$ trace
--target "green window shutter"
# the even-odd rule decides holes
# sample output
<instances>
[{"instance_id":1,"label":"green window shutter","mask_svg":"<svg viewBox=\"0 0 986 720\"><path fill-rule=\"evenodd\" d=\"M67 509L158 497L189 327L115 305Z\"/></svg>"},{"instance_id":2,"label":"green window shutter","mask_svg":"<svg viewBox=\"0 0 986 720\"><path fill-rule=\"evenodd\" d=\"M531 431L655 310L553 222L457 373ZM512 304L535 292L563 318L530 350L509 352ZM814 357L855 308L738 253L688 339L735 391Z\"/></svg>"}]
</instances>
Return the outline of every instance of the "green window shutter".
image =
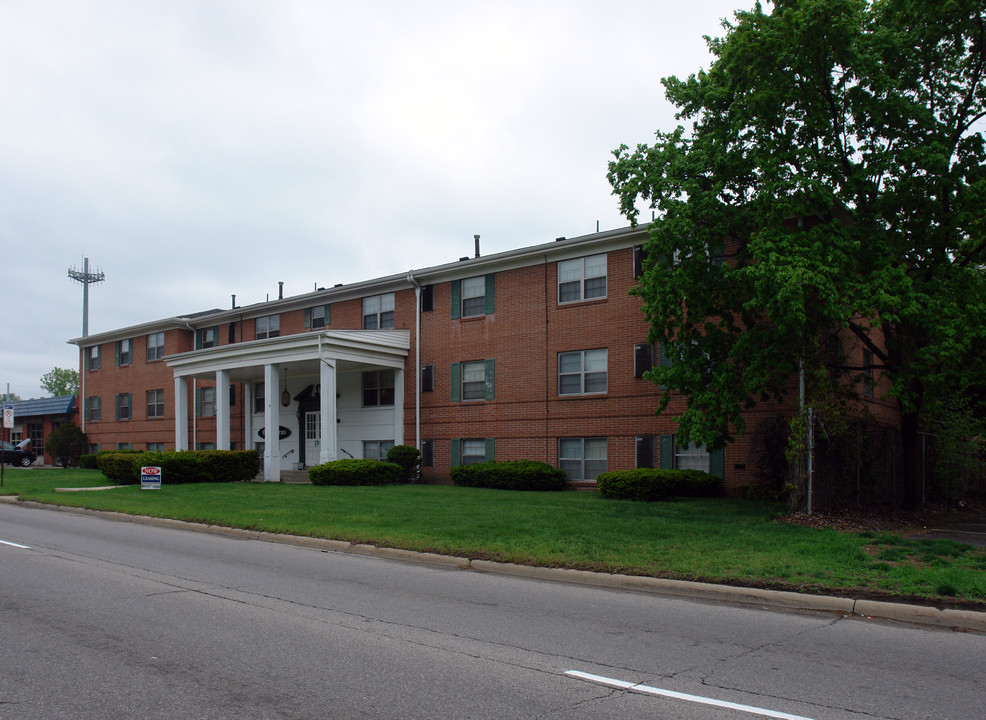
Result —
<instances>
[{"instance_id":1,"label":"green window shutter","mask_svg":"<svg viewBox=\"0 0 986 720\"><path fill-rule=\"evenodd\" d=\"M202 345L202 335L201 330L194 330L194 346L196 350L201 349Z\"/></svg>"},{"instance_id":2,"label":"green window shutter","mask_svg":"<svg viewBox=\"0 0 986 720\"><path fill-rule=\"evenodd\" d=\"M331 305L327 303L324 307L324 323L327 327L330 323L330 309Z\"/></svg>"},{"instance_id":3,"label":"green window shutter","mask_svg":"<svg viewBox=\"0 0 986 720\"><path fill-rule=\"evenodd\" d=\"M495 363L494 359L487 359L485 362L485 400L494 400L494 395L495 385L494 381Z\"/></svg>"},{"instance_id":4,"label":"green window shutter","mask_svg":"<svg viewBox=\"0 0 986 720\"><path fill-rule=\"evenodd\" d=\"M115 354L115 365L118 366L120 365L120 341L116 341L114 344Z\"/></svg>"},{"instance_id":5,"label":"green window shutter","mask_svg":"<svg viewBox=\"0 0 986 720\"><path fill-rule=\"evenodd\" d=\"M674 466L674 435L661 435L659 441L659 467L662 469L672 469Z\"/></svg>"},{"instance_id":6,"label":"green window shutter","mask_svg":"<svg viewBox=\"0 0 986 720\"><path fill-rule=\"evenodd\" d=\"M195 416L201 416L202 411L201 406L201 389L196 387L195 392L194 400L195 410Z\"/></svg>"},{"instance_id":7,"label":"green window shutter","mask_svg":"<svg viewBox=\"0 0 986 720\"><path fill-rule=\"evenodd\" d=\"M495 307L494 294L495 280L495 276L494 272L489 274L485 275L485 314L489 315L494 313Z\"/></svg>"},{"instance_id":8,"label":"green window shutter","mask_svg":"<svg viewBox=\"0 0 986 720\"><path fill-rule=\"evenodd\" d=\"M115 397L115 421L120 419L119 415L120 407L120 396L118 393Z\"/></svg>"},{"instance_id":9,"label":"green window shutter","mask_svg":"<svg viewBox=\"0 0 986 720\"><path fill-rule=\"evenodd\" d=\"M495 458L495 443L494 438L485 438L485 456L484 460L487 462L493 462Z\"/></svg>"},{"instance_id":10,"label":"green window shutter","mask_svg":"<svg viewBox=\"0 0 986 720\"><path fill-rule=\"evenodd\" d=\"M451 449L450 453L451 457L451 467L458 467L461 463L461 441L458 439L451 439Z\"/></svg>"},{"instance_id":11,"label":"green window shutter","mask_svg":"<svg viewBox=\"0 0 986 720\"><path fill-rule=\"evenodd\" d=\"M304 311L304 326L307 330L311 328L311 322L312 318L311 317L312 313L310 308L306 308Z\"/></svg>"},{"instance_id":12,"label":"green window shutter","mask_svg":"<svg viewBox=\"0 0 986 720\"><path fill-rule=\"evenodd\" d=\"M451 392L450 396L452 402L458 402L460 399L460 391L461 387L460 378L460 363L452 363L450 375L451 375Z\"/></svg>"},{"instance_id":13,"label":"green window shutter","mask_svg":"<svg viewBox=\"0 0 986 720\"><path fill-rule=\"evenodd\" d=\"M720 448L720 449L709 451L710 459L710 468L709 473L721 479L724 478L724 449Z\"/></svg>"},{"instance_id":14,"label":"green window shutter","mask_svg":"<svg viewBox=\"0 0 986 720\"><path fill-rule=\"evenodd\" d=\"M461 307L461 280L454 280L450 282L451 288L451 319L459 319Z\"/></svg>"}]
</instances>

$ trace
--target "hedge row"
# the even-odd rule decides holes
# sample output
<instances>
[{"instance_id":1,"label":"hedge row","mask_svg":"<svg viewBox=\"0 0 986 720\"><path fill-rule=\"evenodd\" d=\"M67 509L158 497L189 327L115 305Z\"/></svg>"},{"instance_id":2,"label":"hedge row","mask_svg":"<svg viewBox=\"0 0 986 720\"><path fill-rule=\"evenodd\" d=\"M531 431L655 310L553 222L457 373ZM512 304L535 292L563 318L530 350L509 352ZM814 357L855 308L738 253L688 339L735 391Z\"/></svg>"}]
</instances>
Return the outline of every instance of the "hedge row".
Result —
<instances>
[{"instance_id":1,"label":"hedge row","mask_svg":"<svg viewBox=\"0 0 986 720\"><path fill-rule=\"evenodd\" d=\"M463 486L515 490L530 490L545 491L562 490L566 488L566 475L563 471L545 463L526 460L492 462L459 466L451 468L451 478L454 485Z\"/></svg>"},{"instance_id":2,"label":"hedge row","mask_svg":"<svg viewBox=\"0 0 986 720\"><path fill-rule=\"evenodd\" d=\"M222 451L218 450L192 451L137 452L117 451L102 452L95 456L98 467L108 479L119 484L135 484L140 482L140 467L145 466L156 466L161 468L162 484L169 484L203 482L235 482L253 479L260 471L260 454L255 450Z\"/></svg>"},{"instance_id":3,"label":"hedge row","mask_svg":"<svg viewBox=\"0 0 986 720\"><path fill-rule=\"evenodd\" d=\"M368 459L343 459L329 462L308 469L308 477L314 485L378 485L405 482L409 480L406 474L406 469L397 463Z\"/></svg>"},{"instance_id":4,"label":"hedge row","mask_svg":"<svg viewBox=\"0 0 986 720\"><path fill-rule=\"evenodd\" d=\"M597 478L597 486L601 496L606 498L651 501L663 500L673 497L709 497L718 493L720 482L718 477L699 470L649 469L634 469L630 470L601 473Z\"/></svg>"}]
</instances>

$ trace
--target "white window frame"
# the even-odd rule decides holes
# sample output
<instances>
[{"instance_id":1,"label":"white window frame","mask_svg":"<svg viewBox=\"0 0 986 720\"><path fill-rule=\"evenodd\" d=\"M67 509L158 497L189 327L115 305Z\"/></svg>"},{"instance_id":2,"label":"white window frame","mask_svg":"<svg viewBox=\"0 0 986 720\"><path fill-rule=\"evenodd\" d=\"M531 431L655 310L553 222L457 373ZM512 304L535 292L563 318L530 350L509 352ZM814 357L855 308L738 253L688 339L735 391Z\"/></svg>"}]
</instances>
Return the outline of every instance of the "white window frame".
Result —
<instances>
[{"instance_id":1,"label":"white window frame","mask_svg":"<svg viewBox=\"0 0 986 720\"><path fill-rule=\"evenodd\" d=\"M562 352L558 353L558 396L596 395L608 393L608 348L586 350ZM578 382L578 390L571 389L571 382L577 378ZM569 386L563 389L563 380L567 380ZM599 390L600 375L602 386ZM586 389L590 384L593 389Z\"/></svg>"},{"instance_id":2,"label":"white window frame","mask_svg":"<svg viewBox=\"0 0 986 720\"><path fill-rule=\"evenodd\" d=\"M199 401L200 417L211 417L216 415L217 403L217 388L213 386L208 386L199 388Z\"/></svg>"},{"instance_id":3,"label":"white window frame","mask_svg":"<svg viewBox=\"0 0 986 720\"><path fill-rule=\"evenodd\" d=\"M255 333L256 339L262 339L275 338L279 336L279 314L259 317L255 319Z\"/></svg>"},{"instance_id":4,"label":"white window frame","mask_svg":"<svg viewBox=\"0 0 986 720\"><path fill-rule=\"evenodd\" d=\"M329 324L326 321L326 305L319 305L317 306L313 306L310 310L310 321L311 329L320 329L325 327Z\"/></svg>"},{"instance_id":5,"label":"white window frame","mask_svg":"<svg viewBox=\"0 0 986 720\"><path fill-rule=\"evenodd\" d=\"M387 293L382 295L363 297L363 329L371 330L376 329L394 329L394 321L395 299L394 293Z\"/></svg>"},{"instance_id":6,"label":"white window frame","mask_svg":"<svg viewBox=\"0 0 986 720\"><path fill-rule=\"evenodd\" d=\"M132 355L133 344L131 338L126 338L118 341L118 366L129 366L132 362Z\"/></svg>"},{"instance_id":7,"label":"white window frame","mask_svg":"<svg viewBox=\"0 0 986 720\"><path fill-rule=\"evenodd\" d=\"M608 437L568 437L558 439L558 467L566 472L567 479L571 481L595 481L599 474L607 471L608 465Z\"/></svg>"},{"instance_id":8,"label":"white window frame","mask_svg":"<svg viewBox=\"0 0 986 720\"><path fill-rule=\"evenodd\" d=\"M363 459L373 459L383 461L387 460L387 453L394 445L394 440L376 440L372 441L363 441Z\"/></svg>"},{"instance_id":9,"label":"white window frame","mask_svg":"<svg viewBox=\"0 0 986 720\"><path fill-rule=\"evenodd\" d=\"M486 462L486 455L487 443L485 438L472 438L468 439L462 439L460 445L460 465L466 465L477 464Z\"/></svg>"},{"instance_id":10,"label":"white window frame","mask_svg":"<svg viewBox=\"0 0 986 720\"><path fill-rule=\"evenodd\" d=\"M699 470L709 473L711 466L711 456L705 444L700 444L690 443L682 445L676 441L674 444L674 458L673 465L675 469L692 469Z\"/></svg>"},{"instance_id":11,"label":"white window frame","mask_svg":"<svg viewBox=\"0 0 986 720\"><path fill-rule=\"evenodd\" d=\"M362 407L392 407L395 403L395 389L396 375L393 369L381 369L377 370L363 371L361 375ZM367 392L374 392L374 402L367 403ZM372 378L373 382L368 385L367 381ZM387 376L389 373L389 385Z\"/></svg>"},{"instance_id":12,"label":"white window frame","mask_svg":"<svg viewBox=\"0 0 986 720\"><path fill-rule=\"evenodd\" d=\"M460 397L461 401L486 400L486 363L484 359L480 361L462 362L460 366Z\"/></svg>"},{"instance_id":13,"label":"white window frame","mask_svg":"<svg viewBox=\"0 0 986 720\"><path fill-rule=\"evenodd\" d=\"M607 254L601 254L567 260L557 261L558 304L566 304L607 298L608 282ZM598 281L602 279L601 286ZM577 293L572 292L577 289Z\"/></svg>"},{"instance_id":14,"label":"white window frame","mask_svg":"<svg viewBox=\"0 0 986 720\"><path fill-rule=\"evenodd\" d=\"M147 361L153 361L161 359L164 354L164 332L158 332L147 335Z\"/></svg>"},{"instance_id":15,"label":"white window frame","mask_svg":"<svg viewBox=\"0 0 986 720\"><path fill-rule=\"evenodd\" d=\"M88 348L89 351L87 355L87 367L89 371L99 370L101 366L101 345L95 345Z\"/></svg>"},{"instance_id":16,"label":"white window frame","mask_svg":"<svg viewBox=\"0 0 986 720\"><path fill-rule=\"evenodd\" d=\"M146 390L146 418L159 418L164 417L165 402L163 389ZM154 396L152 399L152 393Z\"/></svg>"},{"instance_id":17,"label":"white window frame","mask_svg":"<svg viewBox=\"0 0 986 720\"><path fill-rule=\"evenodd\" d=\"M460 316L461 318L481 316L486 314L486 276L477 276L461 280Z\"/></svg>"}]
</instances>

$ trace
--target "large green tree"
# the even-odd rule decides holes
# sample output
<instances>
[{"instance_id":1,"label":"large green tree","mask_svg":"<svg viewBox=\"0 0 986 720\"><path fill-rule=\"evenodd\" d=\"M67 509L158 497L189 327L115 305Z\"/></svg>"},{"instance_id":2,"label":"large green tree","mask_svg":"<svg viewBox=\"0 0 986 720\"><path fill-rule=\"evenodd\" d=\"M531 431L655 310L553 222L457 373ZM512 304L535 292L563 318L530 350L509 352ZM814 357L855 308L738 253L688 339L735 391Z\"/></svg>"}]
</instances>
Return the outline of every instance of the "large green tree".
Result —
<instances>
[{"instance_id":1,"label":"large green tree","mask_svg":"<svg viewBox=\"0 0 986 720\"><path fill-rule=\"evenodd\" d=\"M40 386L52 397L56 397L72 395L77 395L79 390L79 376L78 371L71 369L67 369L55 367L40 379Z\"/></svg>"},{"instance_id":2,"label":"large green tree","mask_svg":"<svg viewBox=\"0 0 986 720\"><path fill-rule=\"evenodd\" d=\"M906 505L919 502L918 435L922 414L933 399L955 394L984 372L986 293L982 269L986 255L986 152L983 135L986 112L986 24L983 0L778 0L766 8L760 4L724 23L724 37L706 40L713 56L711 67L685 79L664 78L665 94L691 126L657 132L654 144L616 150L608 175L625 215L634 222L643 203L653 208L647 267L639 287L655 342L662 342L672 360L653 371L653 379L667 388L661 410L673 390L687 394L689 404L680 419L680 434L693 441L722 445L744 429L742 411L758 401L781 398L802 366L812 377L820 369L856 378L868 371L888 379L901 414ZM856 339L873 359L867 368L826 351L826 340L841 333Z\"/></svg>"}]
</instances>

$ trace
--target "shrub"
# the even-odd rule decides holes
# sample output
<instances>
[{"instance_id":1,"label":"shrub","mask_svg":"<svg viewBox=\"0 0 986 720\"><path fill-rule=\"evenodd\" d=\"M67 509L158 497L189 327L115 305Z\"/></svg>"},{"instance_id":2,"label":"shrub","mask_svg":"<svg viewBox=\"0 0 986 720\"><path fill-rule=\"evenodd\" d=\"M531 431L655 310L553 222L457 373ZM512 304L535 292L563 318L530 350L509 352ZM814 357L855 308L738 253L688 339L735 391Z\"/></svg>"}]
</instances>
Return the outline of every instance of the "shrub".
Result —
<instances>
[{"instance_id":1,"label":"shrub","mask_svg":"<svg viewBox=\"0 0 986 720\"><path fill-rule=\"evenodd\" d=\"M120 452L100 452L97 456L97 465L100 471L111 481L118 484L132 484L140 482L141 453L118 451Z\"/></svg>"},{"instance_id":2,"label":"shrub","mask_svg":"<svg viewBox=\"0 0 986 720\"><path fill-rule=\"evenodd\" d=\"M405 445L395 445L387 451L387 462L399 464L403 471L403 482L411 482L417 480L419 475L420 452L416 447Z\"/></svg>"},{"instance_id":3,"label":"shrub","mask_svg":"<svg viewBox=\"0 0 986 720\"><path fill-rule=\"evenodd\" d=\"M98 454L81 454L79 461L79 467L83 469L98 469L97 460Z\"/></svg>"},{"instance_id":4,"label":"shrub","mask_svg":"<svg viewBox=\"0 0 986 720\"><path fill-rule=\"evenodd\" d=\"M375 460L361 459L341 459L310 468L308 472L311 482L316 485L380 485L400 482L404 476L404 468L395 463Z\"/></svg>"},{"instance_id":5,"label":"shrub","mask_svg":"<svg viewBox=\"0 0 986 720\"><path fill-rule=\"evenodd\" d=\"M706 497L717 493L720 482L719 478L703 471L694 470L649 469L640 468L631 470L601 473L597 479L597 486L602 497L613 499L624 499L646 501L656 501L676 497Z\"/></svg>"},{"instance_id":6,"label":"shrub","mask_svg":"<svg viewBox=\"0 0 986 720\"><path fill-rule=\"evenodd\" d=\"M258 472L260 461L259 453L254 450L234 451L174 451L129 453L120 451L101 452L97 457L97 465L107 478L119 484L132 484L140 481L140 467L145 466L156 466L161 468L162 484L204 482L234 482L253 479Z\"/></svg>"},{"instance_id":7,"label":"shrub","mask_svg":"<svg viewBox=\"0 0 986 720\"><path fill-rule=\"evenodd\" d=\"M451 477L454 484L460 486L492 488L497 489L547 491L566 489L565 473L561 470L545 463L526 460L483 463L453 467L451 471Z\"/></svg>"}]
</instances>

